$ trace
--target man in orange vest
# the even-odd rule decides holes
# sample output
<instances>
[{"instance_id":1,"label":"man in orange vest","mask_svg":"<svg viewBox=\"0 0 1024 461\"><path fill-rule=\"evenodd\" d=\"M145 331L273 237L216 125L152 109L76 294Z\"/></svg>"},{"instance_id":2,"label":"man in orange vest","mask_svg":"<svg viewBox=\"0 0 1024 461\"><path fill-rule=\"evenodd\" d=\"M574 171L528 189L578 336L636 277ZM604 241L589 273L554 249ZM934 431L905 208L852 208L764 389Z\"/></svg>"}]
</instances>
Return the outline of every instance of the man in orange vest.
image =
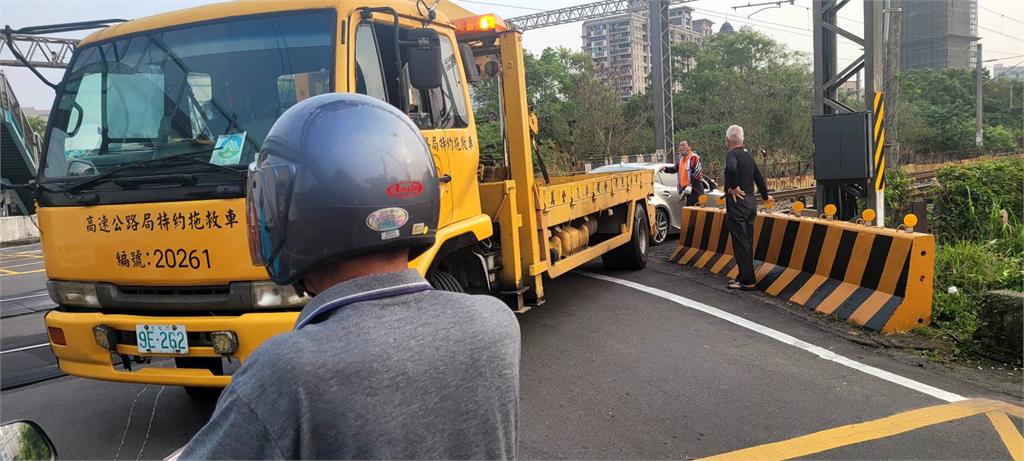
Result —
<instances>
[{"instance_id":1,"label":"man in orange vest","mask_svg":"<svg viewBox=\"0 0 1024 461\"><path fill-rule=\"evenodd\" d=\"M678 174L678 186L679 194L683 195L689 187L689 191L686 196L686 206L692 206L696 205L700 196L704 194L705 190L702 175L702 167L700 158L690 147L688 140L684 139L679 143L679 160L675 165L663 167L661 171L672 174Z\"/></svg>"}]
</instances>

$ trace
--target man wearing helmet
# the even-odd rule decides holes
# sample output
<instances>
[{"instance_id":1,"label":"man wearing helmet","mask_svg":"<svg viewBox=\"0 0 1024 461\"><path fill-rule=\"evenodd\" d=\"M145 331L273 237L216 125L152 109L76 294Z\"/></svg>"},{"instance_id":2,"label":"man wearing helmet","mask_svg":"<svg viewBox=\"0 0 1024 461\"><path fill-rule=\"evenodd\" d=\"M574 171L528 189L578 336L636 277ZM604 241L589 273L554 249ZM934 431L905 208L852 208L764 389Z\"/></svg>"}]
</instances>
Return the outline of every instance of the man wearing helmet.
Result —
<instances>
[{"instance_id":1,"label":"man wearing helmet","mask_svg":"<svg viewBox=\"0 0 1024 461\"><path fill-rule=\"evenodd\" d=\"M198 432L181 453L183 459L322 459L383 458L396 459L515 458L517 447L520 339L518 324L509 308L495 298L435 291L418 272L408 269L408 261L432 247L438 219L440 188L430 151L414 124L396 108L373 98L350 94L327 94L308 99L287 110L272 127L248 179L250 241L254 260L265 266L276 284L296 284L314 297L299 315L293 331L272 338L259 347L233 376L208 424Z\"/></svg>"}]
</instances>

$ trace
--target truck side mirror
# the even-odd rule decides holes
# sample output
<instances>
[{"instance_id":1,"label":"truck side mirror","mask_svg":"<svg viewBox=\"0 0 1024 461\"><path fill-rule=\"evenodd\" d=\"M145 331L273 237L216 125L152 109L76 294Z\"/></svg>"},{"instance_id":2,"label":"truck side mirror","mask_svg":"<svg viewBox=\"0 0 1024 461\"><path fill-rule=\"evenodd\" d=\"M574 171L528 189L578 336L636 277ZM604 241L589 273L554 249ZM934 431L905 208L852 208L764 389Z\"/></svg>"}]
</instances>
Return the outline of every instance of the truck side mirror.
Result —
<instances>
[{"instance_id":1,"label":"truck side mirror","mask_svg":"<svg viewBox=\"0 0 1024 461\"><path fill-rule=\"evenodd\" d=\"M462 61L464 65L466 77L469 83L477 82L482 80L472 49L468 44L462 42L459 46Z\"/></svg>"},{"instance_id":2,"label":"truck side mirror","mask_svg":"<svg viewBox=\"0 0 1024 461\"><path fill-rule=\"evenodd\" d=\"M53 444L42 428L32 421L23 420L3 424L0 428L0 459L9 460L47 460L52 461L56 459L57 453Z\"/></svg>"},{"instance_id":3,"label":"truck side mirror","mask_svg":"<svg viewBox=\"0 0 1024 461\"><path fill-rule=\"evenodd\" d=\"M409 77L411 85L415 88L421 90L428 90L442 87L442 66L439 34L435 30L427 28L420 28L409 31L407 37L403 44L407 46L407 60L409 68Z\"/></svg>"}]
</instances>

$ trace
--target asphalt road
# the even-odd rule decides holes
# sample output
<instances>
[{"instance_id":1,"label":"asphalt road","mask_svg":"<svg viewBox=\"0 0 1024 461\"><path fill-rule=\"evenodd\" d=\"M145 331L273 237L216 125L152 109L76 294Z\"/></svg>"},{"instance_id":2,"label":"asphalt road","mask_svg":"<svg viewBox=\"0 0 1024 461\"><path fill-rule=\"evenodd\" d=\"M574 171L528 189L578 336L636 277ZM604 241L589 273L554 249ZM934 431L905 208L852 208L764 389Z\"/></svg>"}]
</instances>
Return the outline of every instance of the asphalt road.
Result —
<instances>
[{"instance_id":1,"label":"asphalt road","mask_svg":"<svg viewBox=\"0 0 1024 461\"><path fill-rule=\"evenodd\" d=\"M7 389L64 375L57 366L55 357L45 345L48 341L43 324L43 314L54 306L45 289L46 278L43 265L42 252L38 244L0 248L0 350L0 389Z\"/></svg>"},{"instance_id":2,"label":"asphalt road","mask_svg":"<svg viewBox=\"0 0 1024 461\"><path fill-rule=\"evenodd\" d=\"M949 404L912 383L969 398L980 397L1007 402L1020 409L1020 392L1004 393L944 371L941 367L923 367L847 340L754 293L728 292L721 280L699 271L657 261L655 256L645 271L629 273L602 272L598 265L587 268L600 275L640 284L646 291L582 274L570 274L548 284L546 304L520 316L523 339L521 382L520 456L524 458L621 459L698 458L781 441L772 453L817 446L801 457L828 459L1011 459L1011 450L1024 451L1024 439L1020 439L1021 410L964 412L964 403ZM33 419L49 431L63 459L160 459L184 444L209 416L213 406L189 399L180 388L98 382L68 376L3 391L0 420ZM41 331L41 313L2 319L4 351ZM860 366L855 367L807 351L812 345ZM1009 412L1010 431L997 432L994 421ZM802 341L800 348L778 339L786 334ZM713 315L693 307L704 305L721 311ZM881 379L873 369L891 373L898 378ZM788 440L829 429L828 433L794 441ZM843 426L889 418L853 429ZM3 298L8 298L8 278L3 277ZM669 247L658 247L654 255L663 257ZM2 354L2 367L8 368L10 354ZM864 434L877 432L884 435L865 439ZM34 293L26 281L23 293ZM883 429L866 431L873 424ZM920 413L894 416L912 410Z\"/></svg>"}]
</instances>

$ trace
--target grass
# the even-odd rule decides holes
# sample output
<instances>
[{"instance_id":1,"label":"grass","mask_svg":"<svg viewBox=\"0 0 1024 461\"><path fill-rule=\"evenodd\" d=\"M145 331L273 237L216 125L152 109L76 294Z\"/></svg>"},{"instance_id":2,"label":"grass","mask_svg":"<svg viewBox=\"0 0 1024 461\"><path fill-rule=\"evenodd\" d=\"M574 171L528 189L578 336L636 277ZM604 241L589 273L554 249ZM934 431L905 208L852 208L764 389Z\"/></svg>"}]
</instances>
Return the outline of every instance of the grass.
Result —
<instances>
[{"instance_id":1,"label":"grass","mask_svg":"<svg viewBox=\"0 0 1024 461\"><path fill-rule=\"evenodd\" d=\"M972 356L974 347L973 335L979 326L986 293L991 290L1006 289L1024 291L1024 225L1007 220L1003 215L1004 211L995 206L986 216L979 216L977 223L978 240L959 240L941 245L936 256L935 279L933 302L933 327L954 339L958 353Z\"/></svg>"}]
</instances>

